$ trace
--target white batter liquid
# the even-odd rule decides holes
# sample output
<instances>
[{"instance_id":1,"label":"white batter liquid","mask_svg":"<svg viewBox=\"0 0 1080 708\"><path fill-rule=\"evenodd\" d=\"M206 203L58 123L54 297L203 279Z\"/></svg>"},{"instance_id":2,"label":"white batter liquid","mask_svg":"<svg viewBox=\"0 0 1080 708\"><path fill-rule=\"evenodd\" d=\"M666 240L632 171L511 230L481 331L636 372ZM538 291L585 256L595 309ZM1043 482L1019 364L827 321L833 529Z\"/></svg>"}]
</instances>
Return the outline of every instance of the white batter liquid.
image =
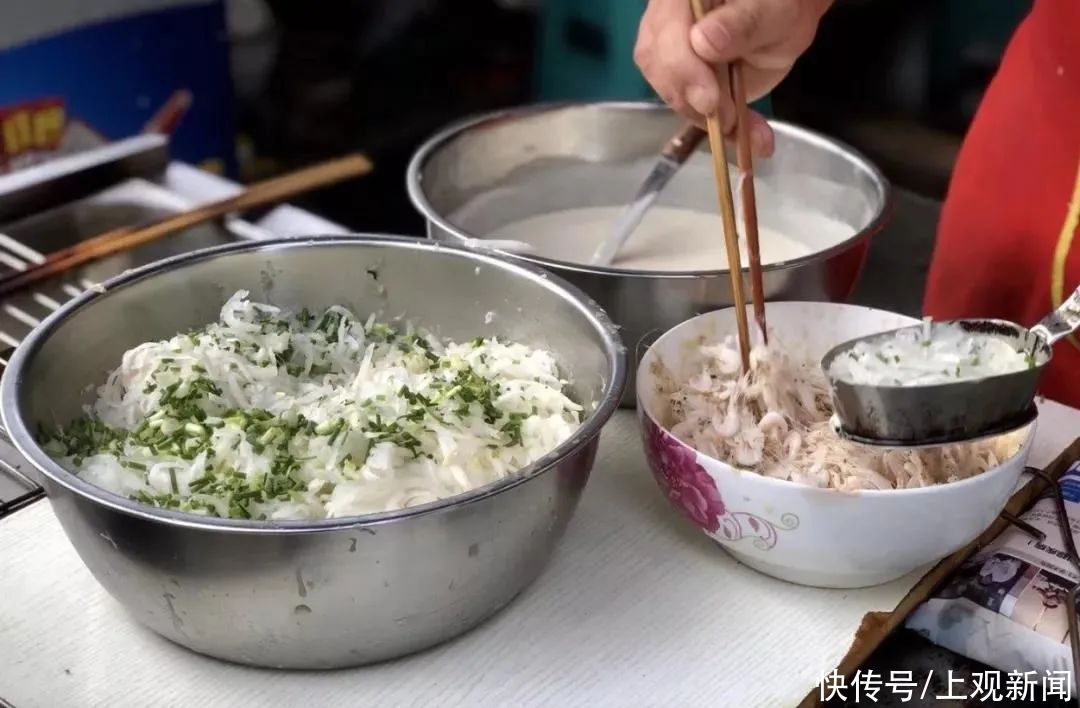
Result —
<instances>
[{"instance_id":1,"label":"white batter liquid","mask_svg":"<svg viewBox=\"0 0 1080 708\"><path fill-rule=\"evenodd\" d=\"M720 214L657 205L651 208L613 262L612 267L630 269L677 271L721 270L729 268ZM538 255L561 261L588 264L597 248L611 232L622 212L621 206L576 208L533 216L496 229L487 237L520 241L533 245ZM818 249L806 243L761 225L759 229L760 254L764 266L808 255ZM815 234L815 244L824 236L826 241L840 242L852 234L852 229L844 224L829 220L826 224L835 234ZM740 238L742 266L749 266L745 242ZM814 225L818 231L822 225L819 217Z\"/></svg>"}]
</instances>

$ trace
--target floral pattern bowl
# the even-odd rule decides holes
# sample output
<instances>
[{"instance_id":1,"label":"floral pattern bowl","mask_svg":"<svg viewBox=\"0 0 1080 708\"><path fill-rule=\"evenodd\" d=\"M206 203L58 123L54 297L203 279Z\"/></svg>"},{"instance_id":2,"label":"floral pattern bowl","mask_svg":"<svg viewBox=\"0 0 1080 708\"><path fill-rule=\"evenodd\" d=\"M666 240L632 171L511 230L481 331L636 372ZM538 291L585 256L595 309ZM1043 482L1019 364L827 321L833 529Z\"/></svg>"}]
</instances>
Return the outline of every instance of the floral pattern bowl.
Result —
<instances>
[{"instance_id":1,"label":"floral pattern bowl","mask_svg":"<svg viewBox=\"0 0 1080 708\"><path fill-rule=\"evenodd\" d=\"M921 489L846 491L815 488L784 480L768 478L697 452L665 430L666 403L657 392L656 372L660 365L680 377L686 370L699 343L720 340L736 330L734 309L726 309L695 317L664 334L642 355L637 374L638 413L646 457L660 490L687 518L738 560L775 578L812 586L839 588L865 587L888 582L937 561L972 541L996 518L1020 480L1034 435L1034 424L1020 434L1025 438L1018 453L994 469L961 481ZM818 361L831 347L850 339L916 323L910 317L841 303L769 303L768 320L774 341L783 341L795 353Z\"/></svg>"}]
</instances>

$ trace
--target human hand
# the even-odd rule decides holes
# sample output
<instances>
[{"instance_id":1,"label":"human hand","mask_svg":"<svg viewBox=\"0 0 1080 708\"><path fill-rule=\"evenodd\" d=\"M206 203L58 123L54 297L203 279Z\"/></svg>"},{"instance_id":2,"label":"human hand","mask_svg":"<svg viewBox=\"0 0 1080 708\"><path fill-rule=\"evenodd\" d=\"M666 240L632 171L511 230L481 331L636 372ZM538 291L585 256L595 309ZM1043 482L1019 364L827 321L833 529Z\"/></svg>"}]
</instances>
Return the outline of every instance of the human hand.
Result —
<instances>
[{"instance_id":1,"label":"human hand","mask_svg":"<svg viewBox=\"0 0 1080 708\"><path fill-rule=\"evenodd\" d=\"M635 53L635 60L645 77L666 103L681 115L702 126L705 116L716 115L725 133L732 132L736 118L727 71L717 71L719 65L741 60L748 101L754 100L768 93L787 75L796 60L811 44L821 17L832 0L729 0L695 23L690 0L650 0L641 22ZM769 156L775 147L773 133L766 120L757 113L751 112L750 126L751 144L755 154Z\"/></svg>"}]
</instances>

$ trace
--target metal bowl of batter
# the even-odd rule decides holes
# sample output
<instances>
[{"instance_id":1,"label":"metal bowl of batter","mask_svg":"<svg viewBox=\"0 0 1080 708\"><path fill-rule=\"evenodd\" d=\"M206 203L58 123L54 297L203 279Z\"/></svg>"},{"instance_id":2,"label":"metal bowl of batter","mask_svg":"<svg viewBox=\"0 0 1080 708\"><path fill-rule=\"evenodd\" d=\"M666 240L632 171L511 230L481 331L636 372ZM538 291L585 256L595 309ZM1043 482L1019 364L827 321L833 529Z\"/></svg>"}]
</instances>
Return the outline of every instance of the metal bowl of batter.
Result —
<instances>
[{"instance_id":1,"label":"metal bowl of batter","mask_svg":"<svg viewBox=\"0 0 1080 708\"><path fill-rule=\"evenodd\" d=\"M511 239L529 242L536 252L517 256L540 265L571 281L596 300L622 329L624 342L639 349L673 326L700 313L731 306L731 289L707 144L702 146L671 182L611 267L590 266L587 260L641 184L665 141L681 127L678 117L661 105L643 102L567 104L526 107L480 116L452 125L429 140L414 155L407 171L407 186L414 205L426 219L429 238L466 244L468 239ZM768 300L846 301L856 281L871 238L886 222L891 200L889 183L875 166L847 145L794 125L774 121L776 155L755 162L765 295ZM633 381L622 403L632 406Z\"/></svg>"}]
</instances>

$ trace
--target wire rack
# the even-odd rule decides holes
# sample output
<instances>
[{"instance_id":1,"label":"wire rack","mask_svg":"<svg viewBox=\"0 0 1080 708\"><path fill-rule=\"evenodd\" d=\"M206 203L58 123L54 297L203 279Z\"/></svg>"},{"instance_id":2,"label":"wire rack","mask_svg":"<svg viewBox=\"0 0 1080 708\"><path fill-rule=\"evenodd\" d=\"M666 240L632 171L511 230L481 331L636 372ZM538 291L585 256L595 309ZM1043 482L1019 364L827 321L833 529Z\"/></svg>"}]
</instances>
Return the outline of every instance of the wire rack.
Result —
<instances>
[{"instance_id":1,"label":"wire rack","mask_svg":"<svg viewBox=\"0 0 1080 708\"><path fill-rule=\"evenodd\" d=\"M96 284L85 278L73 280L65 279L22 294L0 304L0 347L4 350L0 355L0 365L6 366L11 350L18 346L22 338L49 315L58 309L67 301L79 295ZM45 255L0 232L0 271L23 271L32 265L36 265L45 261Z\"/></svg>"},{"instance_id":2,"label":"wire rack","mask_svg":"<svg viewBox=\"0 0 1080 708\"><path fill-rule=\"evenodd\" d=\"M6 366L14 349L27 334L66 302L95 285L86 278L64 279L49 283L0 303L0 375ZM44 489L20 468L21 461L16 450L5 444L0 454L0 475L4 475L21 492L0 501L0 519L45 497ZM44 254L0 232L0 272L22 271L45 260Z\"/></svg>"}]
</instances>

